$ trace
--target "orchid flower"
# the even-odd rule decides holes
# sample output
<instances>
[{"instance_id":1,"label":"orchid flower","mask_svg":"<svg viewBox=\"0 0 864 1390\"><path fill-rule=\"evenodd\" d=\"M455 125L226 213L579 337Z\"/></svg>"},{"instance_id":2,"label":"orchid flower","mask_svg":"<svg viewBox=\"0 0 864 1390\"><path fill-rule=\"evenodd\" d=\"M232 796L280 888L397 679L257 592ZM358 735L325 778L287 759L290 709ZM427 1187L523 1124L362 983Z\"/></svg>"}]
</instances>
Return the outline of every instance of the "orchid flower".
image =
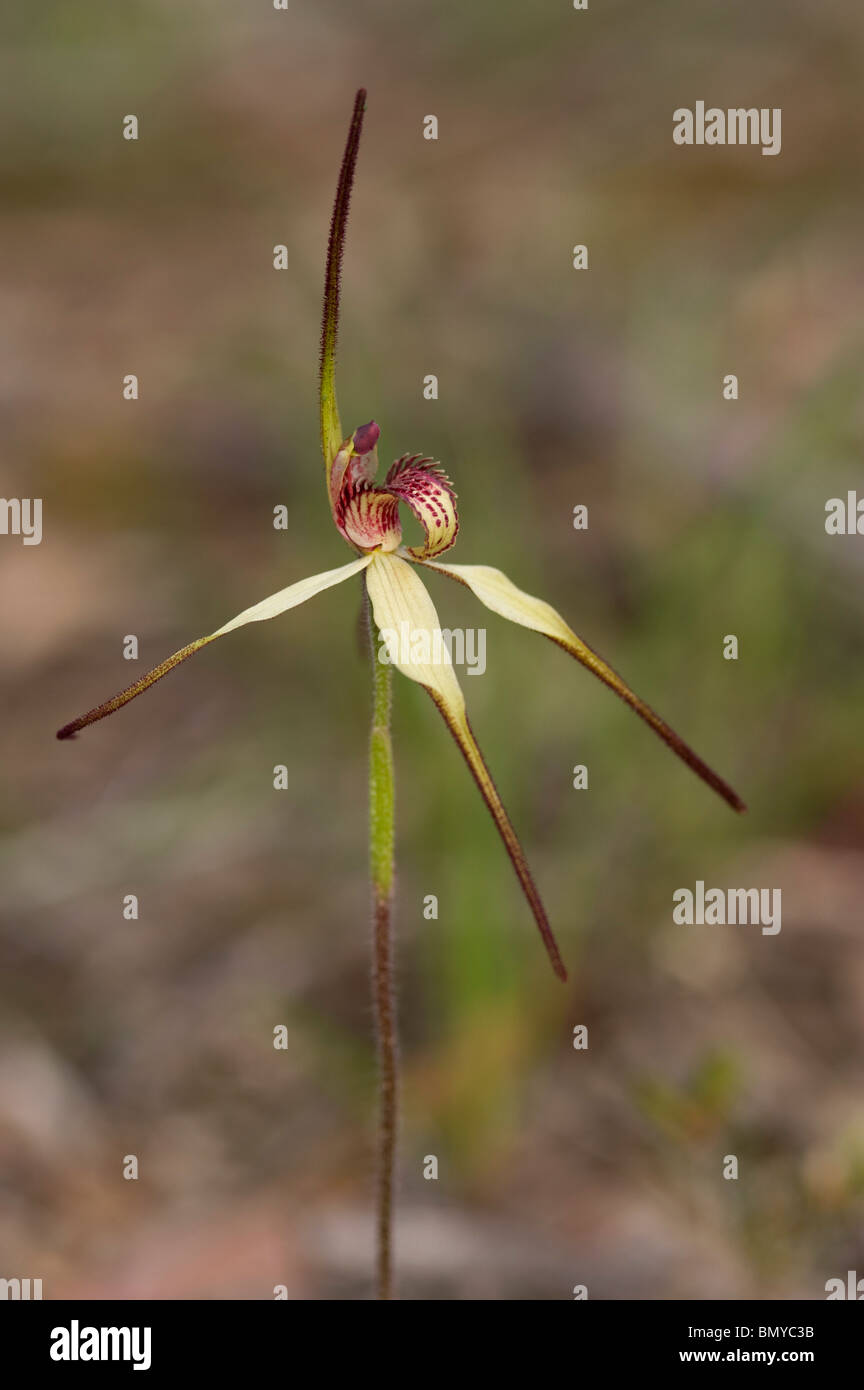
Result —
<instances>
[{"instance_id":1,"label":"orchid flower","mask_svg":"<svg viewBox=\"0 0 864 1390\"><path fill-rule=\"evenodd\" d=\"M334 383L341 255L365 103L365 90L357 94L332 220L327 265L321 359L321 435L330 507L337 530L358 556L348 564L296 582L240 613L216 631L185 646L120 693L63 727L56 736L63 740L121 708L207 644L248 623L273 618L364 571L375 621L394 667L427 689L456 741L488 807L535 918L555 972L563 981L566 971L523 852L471 728L463 694L442 642L437 613L417 568L433 569L468 587L485 606L511 622L543 634L583 664L620 697L708 784L738 812L746 809L740 798L568 625L552 606L519 590L501 571L484 565L441 564L437 558L454 545L459 529L455 489L437 461L409 453L398 458L377 486L379 427L373 420L342 439ZM426 531L423 545L407 546L402 543L400 503L407 505ZM403 632L428 640L405 642L398 639ZM422 659L431 651L441 652L441 660Z\"/></svg>"},{"instance_id":2,"label":"orchid flower","mask_svg":"<svg viewBox=\"0 0 864 1390\"><path fill-rule=\"evenodd\" d=\"M373 420L343 437L335 393L335 366L342 252L366 98L362 88L357 94L337 188L328 244L320 359L320 423L327 495L336 529L356 555L349 563L296 582L238 614L223 626L180 649L126 689L60 729L57 738L70 739L87 726L119 710L209 643L248 623L274 618L329 588L363 573L372 616L387 656L372 643L375 697L370 768L373 886L376 911L376 990L383 1091L382 1186L379 1227L379 1267L382 1296L389 1297L389 1208L392 1197L392 1159L395 1125L395 1034L390 981L389 926L392 891L393 816L392 765L389 732L389 663L427 690L462 753L497 828L538 927L556 975L566 981L566 971L526 858L469 723L465 700L441 634L437 611L419 574L432 569L469 588L484 606L515 624L542 634L576 659L626 702L698 776L738 812L746 809L738 796L569 626L551 605L520 590L499 570L483 565L444 564L439 558L456 543L459 525L454 488L438 461L415 454L402 454L378 483L379 426ZM405 505L421 525L426 539L419 545L403 543L399 506ZM407 630L412 641L399 640Z\"/></svg>"}]
</instances>

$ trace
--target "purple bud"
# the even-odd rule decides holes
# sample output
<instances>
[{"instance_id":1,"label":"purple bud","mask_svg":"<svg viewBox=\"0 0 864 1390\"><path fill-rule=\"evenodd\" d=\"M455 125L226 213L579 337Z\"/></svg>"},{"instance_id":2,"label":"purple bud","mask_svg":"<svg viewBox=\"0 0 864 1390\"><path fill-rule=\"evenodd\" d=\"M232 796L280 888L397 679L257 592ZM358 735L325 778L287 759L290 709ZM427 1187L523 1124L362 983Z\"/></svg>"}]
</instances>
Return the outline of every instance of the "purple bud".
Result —
<instances>
[{"instance_id":1,"label":"purple bud","mask_svg":"<svg viewBox=\"0 0 864 1390\"><path fill-rule=\"evenodd\" d=\"M380 428L373 420L358 428L352 436L355 453L363 455L369 453L376 447L380 434Z\"/></svg>"}]
</instances>

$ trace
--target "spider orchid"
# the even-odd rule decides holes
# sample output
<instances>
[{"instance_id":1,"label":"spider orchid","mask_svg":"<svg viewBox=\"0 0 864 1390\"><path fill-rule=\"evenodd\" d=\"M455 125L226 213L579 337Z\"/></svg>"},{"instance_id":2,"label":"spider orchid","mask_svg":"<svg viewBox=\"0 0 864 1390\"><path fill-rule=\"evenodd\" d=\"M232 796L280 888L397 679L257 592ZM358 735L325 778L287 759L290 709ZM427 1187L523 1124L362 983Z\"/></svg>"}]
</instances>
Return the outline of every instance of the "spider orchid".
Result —
<instances>
[{"instance_id":1,"label":"spider orchid","mask_svg":"<svg viewBox=\"0 0 864 1390\"><path fill-rule=\"evenodd\" d=\"M373 420L343 437L335 394L335 365L342 253L366 97L362 88L357 94L336 193L327 252L319 377L321 438L327 492L334 524L356 556L350 563L293 584L239 614L216 631L185 646L120 693L63 727L56 737L69 740L83 728L117 711L207 644L248 623L273 618L330 587L363 573L370 622L373 680L373 703L369 766L370 812L370 873L374 908L373 989L380 1075L377 1231L378 1297L392 1298L392 1222L398 1101L398 1049L393 977L394 786L390 721L392 665L428 691L460 749L493 818L532 911L556 974L566 981L566 971L526 859L469 724L464 698L442 636L437 613L418 571L433 569L468 587L485 606L513 622L545 635L584 665L635 710L674 752L737 811L746 809L734 791L701 760L545 602L523 593L500 571L485 566L442 564L438 558L454 545L459 527L454 488L438 462L412 453L401 456L377 485L379 427ZM419 545L404 545L399 512L403 503L420 523L426 539ZM376 648L376 629L383 647Z\"/></svg>"},{"instance_id":2,"label":"spider orchid","mask_svg":"<svg viewBox=\"0 0 864 1390\"><path fill-rule=\"evenodd\" d=\"M357 94L339 180L328 242L320 364L321 439L329 501L335 526L357 556L348 564L299 581L247 609L209 635L189 643L118 694L60 729L58 739L73 738L81 729L117 711L209 643L246 624L276 617L325 590L363 572L374 619L387 654L379 656L427 690L459 747L497 827L539 929L555 973L565 981L565 967L520 844L470 726L464 697L442 638L438 614L417 570L432 569L468 587L487 608L512 622L544 635L578 660L628 704L681 759L737 812L746 809L738 795L579 637L547 602L522 592L499 570L483 565L442 564L438 558L454 545L459 529L455 490L438 461L412 454L401 455L377 485L379 427L373 420L343 439L335 393L335 363L342 251L365 104L365 90ZM414 547L403 544L399 504L406 505L422 525L426 540ZM412 641L399 640L408 631Z\"/></svg>"}]
</instances>

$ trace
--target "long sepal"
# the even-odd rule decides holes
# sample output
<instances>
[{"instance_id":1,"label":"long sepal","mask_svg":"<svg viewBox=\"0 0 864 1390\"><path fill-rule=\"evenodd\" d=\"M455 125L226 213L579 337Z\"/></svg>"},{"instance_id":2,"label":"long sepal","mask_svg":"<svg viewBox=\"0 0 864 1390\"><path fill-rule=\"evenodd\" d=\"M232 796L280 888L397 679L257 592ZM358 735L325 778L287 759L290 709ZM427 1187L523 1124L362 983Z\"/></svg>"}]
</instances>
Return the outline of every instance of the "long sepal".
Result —
<instances>
[{"instance_id":1,"label":"long sepal","mask_svg":"<svg viewBox=\"0 0 864 1390\"><path fill-rule=\"evenodd\" d=\"M441 634L437 611L413 565L392 554L376 553L365 577L375 619L391 661L402 673L425 687L442 715L467 764L491 814L533 914L556 975L566 981L567 974L552 930L521 846L469 724L464 697Z\"/></svg>"},{"instance_id":2,"label":"long sepal","mask_svg":"<svg viewBox=\"0 0 864 1390\"><path fill-rule=\"evenodd\" d=\"M341 166L330 226L325 277L320 354L320 412L322 449L329 483L332 465L343 442L335 388L335 364L339 311L341 266L351 194L366 101L366 90L361 88L356 95L352 117Z\"/></svg>"},{"instance_id":3,"label":"long sepal","mask_svg":"<svg viewBox=\"0 0 864 1390\"><path fill-rule=\"evenodd\" d=\"M63 740L74 737L80 730L112 714L148 689L189 657L214 640L248 623L272 618L304 602L319 592L340 583L363 570L370 562L370 557L365 556L347 565L303 580L282 590L244 611L213 633L188 644L122 691L65 726L58 731L57 738Z\"/></svg>"},{"instance_id":4,"label":"long sepal","mask_svg":"<svg viewBox=\"0 0 864 1390\"><path fill-rule=\"evenodd\" d=\"M700 758L688 744L652 709L633 692L619 675L591 648L578 637L551 605L520 590L498 569L480 565L453 565L427 561L426 565L467 586L490 609L512 622L545 635L579 661L629 705L692 770L736 811L745 812L746 805L732 788Z\"/></svg>"}]
</instances>

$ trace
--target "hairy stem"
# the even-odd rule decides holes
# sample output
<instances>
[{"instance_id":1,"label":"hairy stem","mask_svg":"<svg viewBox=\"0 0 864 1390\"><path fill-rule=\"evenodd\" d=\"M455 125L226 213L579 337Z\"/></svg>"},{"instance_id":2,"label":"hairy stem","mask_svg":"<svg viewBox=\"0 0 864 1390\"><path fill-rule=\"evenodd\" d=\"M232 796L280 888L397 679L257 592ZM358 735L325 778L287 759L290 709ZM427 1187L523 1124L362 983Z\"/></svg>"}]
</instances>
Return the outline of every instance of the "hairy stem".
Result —
<instances>
[{"instance_id":1,"label":"hairy stem","mask_svg":"<svg viewBox=\"0 0 864 1390\"><path fill-rule=\"evenodd\" d=\"M392 685L392 667L378 661L379 634L366 599L373 681L373 706L370 745L370 871L373 905L373 1001L376 1025L379 1084L377 1208L377 1296L384 1301L393 1298L392 1224L398 1097L398 1030L394 987L392 914L394 875L394 818L395 802L392 745L390 729Z\"/></svg>"},{"instance_id":2,"label":"hairy stem","mask_svg":"<svg viewBox=\"0 0 864 1390\"><path fill-rule=\"evenodd\" d=\"M340 276L351 194L365 107L366 91L362 88L357 91L338 181L331 221L327 253L322 319L319 388L322 450L328 473L341 443L341 428L335 390L335 360L339 318Z\"/></svg>"}]
</instances>

